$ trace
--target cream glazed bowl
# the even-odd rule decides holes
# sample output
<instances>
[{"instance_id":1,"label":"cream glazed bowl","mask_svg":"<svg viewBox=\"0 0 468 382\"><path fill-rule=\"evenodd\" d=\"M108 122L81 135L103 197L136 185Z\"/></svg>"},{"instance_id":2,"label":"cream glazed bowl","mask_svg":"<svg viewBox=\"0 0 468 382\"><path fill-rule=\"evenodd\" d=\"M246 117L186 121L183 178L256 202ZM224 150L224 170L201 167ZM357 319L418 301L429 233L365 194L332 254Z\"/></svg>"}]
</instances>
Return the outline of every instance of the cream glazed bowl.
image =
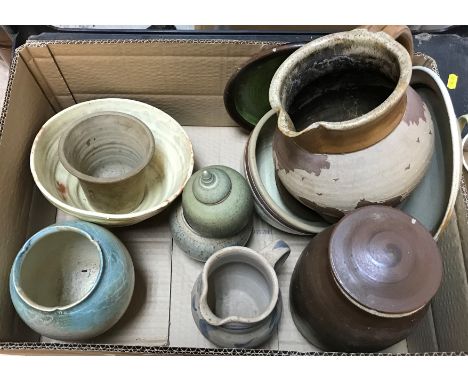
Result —
<instances>
[{"instance_id":1,"label":"cream glazed bowl","mask_svg":"<svg viewBox=\"0 0 468 382\"><path fill-rule=\"evenodd\" d=\"M30 157L30 167L35 182L42 194L56 207L69 214L84 220L105 225L123 226L134 224L156 215L168 206L182 191L192 173L194 164L192 145L184 129L170 116L157 108L141 102L126 99L109 98L83 102L65 109L48 120L43 126L34 140ZM81 120L104 112L126 114L139 120L149 128L154 138L155 147L154 154L146 170L145 193L142 201L136 209L127 213L108 213L95 211L87 199L78 179L67 171L60 162L58 152L60 139L63 133Z\"/></svg>"}]
</instances>

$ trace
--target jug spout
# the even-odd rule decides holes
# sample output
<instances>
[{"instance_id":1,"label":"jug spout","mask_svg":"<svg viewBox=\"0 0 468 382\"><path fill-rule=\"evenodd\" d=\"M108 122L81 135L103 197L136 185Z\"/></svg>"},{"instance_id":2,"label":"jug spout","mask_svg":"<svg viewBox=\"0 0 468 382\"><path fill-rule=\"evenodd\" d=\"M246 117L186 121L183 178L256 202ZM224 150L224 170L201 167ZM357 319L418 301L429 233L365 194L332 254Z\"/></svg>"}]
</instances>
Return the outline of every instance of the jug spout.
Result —
<instances>
[{"instance_id":1,"label":"jug spout","mask_svg":"<svg viewBox=\"0 0 468 382\"><path fill-rule=\"evenodd\" d=\"M324 154L342 154L354 152L370 147L388 136L401 122L407 106L407 90L411 80L412 64L410 55L405 48L391 37L399 38L411 50L411 35L406 33L404 28L397 27L384 29L389 33L383 32L376 33L361 29L328 35L312 41L291 54L280 66L271 80L269 92L270 107L278 113L278 129L284 139L290 139L300 148L311 153Z\"/></svg>"},{"instance_id":2,"label":"jug spout","mask_svg":"<svg viewBox=\"0 0 468 382\"><path fill-rule=\"evenodd\" d=\"M285 262L290 253L290 248L288 244L282 240L277 240L266 247L260 251L260 254L265 257L272 267L277 271L281 265Z\"/></svg>"},{"instance_id":3,"label":"jug spout","mask_svg":"<svg viewBox=\"0 0 468 382\"><path fill-rule=\"evenodd\" d=\"M286 136L291 138L295 137L299 135L295 127L294 123L285 108L281 107L280 107L276 109L278 116L278 127L280 132Z\"/></svg>"}]
</instances>

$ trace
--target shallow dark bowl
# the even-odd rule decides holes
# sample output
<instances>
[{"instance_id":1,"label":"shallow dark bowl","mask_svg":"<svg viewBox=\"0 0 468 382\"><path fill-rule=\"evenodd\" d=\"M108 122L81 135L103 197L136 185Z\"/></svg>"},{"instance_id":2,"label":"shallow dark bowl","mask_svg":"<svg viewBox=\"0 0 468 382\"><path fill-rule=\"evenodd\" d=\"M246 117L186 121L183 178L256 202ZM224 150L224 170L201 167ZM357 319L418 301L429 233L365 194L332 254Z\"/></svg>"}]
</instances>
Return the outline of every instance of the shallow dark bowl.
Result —
<instances>
[{"instance_id":1,"label":"shallow dark bowl","mask_svg":"<svg viewBox=\"0 0 468 382\"><path fill-rule=\"evenodd\" d=\"M263 115L270 109L269 100L269 90L271 79L278 68L290 54L303 45L302 43L292 43L278 46L262 51L250 59L233 74L226 85L224 93L224 101L226 109L233 120L242 127L248 130L252 130Z\"/></svg>"}]
</instances>

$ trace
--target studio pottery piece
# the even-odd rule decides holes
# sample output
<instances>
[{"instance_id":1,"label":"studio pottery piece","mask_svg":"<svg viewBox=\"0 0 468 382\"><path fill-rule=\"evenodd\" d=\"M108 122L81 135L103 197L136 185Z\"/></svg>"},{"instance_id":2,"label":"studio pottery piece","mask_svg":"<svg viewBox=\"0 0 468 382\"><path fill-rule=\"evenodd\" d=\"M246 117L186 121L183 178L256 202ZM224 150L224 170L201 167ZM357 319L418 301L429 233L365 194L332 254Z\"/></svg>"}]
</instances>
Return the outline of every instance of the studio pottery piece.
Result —
<instances>
[{"instance_id":1,"label":"studio pottery piece","mask_svg":"<svg viewBox=\"0 0 468 382\"><path fill-rule=\"evenodd\" d=\"M340 222L317 235L304 250L295 266L290 285L290 303L292 315L297 328L306 339L319 348L330 351L355 352L374 352L388 347L406 338L426 312L426 308L437 291L442 279L442 260L436 243L430 234L417 220L394 208L383 206L367 206L359 209L345 216Z\"/></svg>"},{"instance_id":2,"label":"studio pottery piece","mask_svg":"<svg viewBox=\"0 0 468 382\"><path fill-rule=\"evenodd\" d=\"M18 314L25 323L35 331L45 337L64 341L88 339L97 336L111 328L122 316L130 303L134 287L134 269L129 253L122 243L109 231L94 224L78 221L57 224L44 228L29 239L20 250L12 266L10 277L10 292L13 304Z\"/></svg>"},{"instance_id":3,"label":"studio pottery piece","mask_svg":"<svg viewBox=\"0 0 468 382\"><path fill-rule=\"evenodd\" d=\"M182 194L182 203L173 210L170 217L170 226L173 237L179 247L188 255L198 261L205 261L214 253L223 248L231 246L242 246L247 243L253 229L253 199L246 180L236 171L228 167L218 165L204 168L196 172L190 179Z\"/></svg>"},{"instance_id":4,"label":"studio pottery piece","mask_svg":"<svg viewBox=\"0 0 468 382\"><path fill-rule=\"evenodd\" d=\"M434 127L429 109L418 93L409 86L412 72L411 56L406 49L385 32L370 32L362 28L351 31L333 34L317 39L303 46L286 59L274 75L269 91L270 107L278 113L278 128L273 139L273 156L278 179L290 194L306 206L318 212L329 220L337 219L359 207L371 204L399 205L414 190L425 174L434 150ZM412 42L408 48L412 52Z\"/></svg>"},{"instance_id":5,"label":"studio pottery piece","mask_svg":"<svg viewBox=\"0 0 468 382\"><path fill-rule=\"evenodd\" d=\"M282 313L282 303L276 271L289 255L290 249L286 243L280 240L271 244L259 253L251 249L243 247L231 247L222 249L209 258L195 284L192 291L192 315L199 330L209 341L221 347L240 348L251 348L259 346L267 340L276 329Z\"/></svg>"},{"instance_id":6,"label":"studio pottery piece","mask_svg":"<svg viewBox=\"0 0 468 382\"><path fill-rule=\"evenodd\" d=\"M290 43L279 46L269 47L255 55L235 71L226 85L224 93L224 101L226 109L232 119L242 127L248 130L252 130L260 119L270 108L268 97L268 93L271 80L275 72L288 56L302 46L302 43Z\"/></svg>"},{"instance_id":7,"label":"studio pottery piece","mask_svg":"<svg viewBox=\"0 0 468 382\"><path fill-rule=\"evenodd\" d=\"M59 144L59 158L61 163L67 171L77 178L91 206L98 211L110 213L125 213L133 211L142 201L145 193L146 183L146 169L154 155L154 138L152 133L146 125L139 120L129 115L113 112L104 112L86 117L70 127L61 137Z\"/></svg>"},{"instance_id":8,"label":"studio pottery piece","mask_svg":"<svg viewBox=\"0 0 468 382\"><path fill-rule=\"evenodd\" d=\"M60 112L47 121L36 136L31 150L30 165L33 178L42 194L55 206L65 212L81 219L105 225L131 225L151 217L163 210L179 195L192 173L194 161L191 142L183 128L171 117L159 109L138 101L108 98L79 103ZM78 178L65 169L59 159L59 143L61 136L78 123L88 123L96 118L102 118L111 115L122 124L131 124L133 128L144 125L151 131L154 141L154 154L139 179L130 181L131 185L124 194L119 196L122 206L115 205L111 208L135 209L129 212L103 212L96 209L97 205L90 202ZM121 155L130 164L135 165L134 173L142 166L151 150L151 145L145 144L147 136L144 129L137 128L142 133L136 135L138 142L126 138L125 151L128 155L120 154L112 157L116 159ZM88 150L92 147L86 145L87 139L82 142L85 146L74 154L70 152L69 156L77 155L76 159L67 160L70 164L82 157L82 166L88 163L91 170L102 161L87 160ZM144 194L140 202L140 191L139 182L144 182ZM124 201L128 196L128 201L139 205L133 208ZM64 144L64 150L71 150L74 145ZM110 159L107 154L101 158ZM138 148L139 154L133 152ZM97 193L103 196L102 190ZM124 115L125 123L121 120Z\"/></svg>"},{"instance_id":9,"label":"studio pottery piece","mask_svg":"<svg viewBox=\"0 0 468 382\"><path fill-rule=\"evenodd\" d=\"M466 171L468 171L468 135L465 135L462 140L462 149L463 161L463 165ZM465 126L468 122L468 114L462 116L458 119L460 130L461 134L462 133Z\"/></svg>"}]
</instances>

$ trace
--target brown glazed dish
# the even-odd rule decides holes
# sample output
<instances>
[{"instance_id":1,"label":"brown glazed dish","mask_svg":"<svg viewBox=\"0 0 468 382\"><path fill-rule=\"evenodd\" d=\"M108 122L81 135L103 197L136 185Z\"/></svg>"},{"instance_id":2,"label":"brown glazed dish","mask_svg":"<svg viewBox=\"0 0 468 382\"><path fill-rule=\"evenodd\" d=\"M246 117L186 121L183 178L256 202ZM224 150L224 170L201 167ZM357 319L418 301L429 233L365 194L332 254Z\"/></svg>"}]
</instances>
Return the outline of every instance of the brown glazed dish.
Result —
<instances>
[{"instance_id":1,"label":"brown glazed dish","mask_svg":"<svg viewBox=\"0 0 468 382\"><path fill-rule=\"evenodd\" d=\"M308 341L325 350L349 352L372 352L384 349L406 338L426 312L428 304L440 285L442 274L442 261L435 241L419 222L398 210L382 206L371 206L358 209L344 218L337 224L317 235L304 250L297 263L292 276L290 288L290 302L292 315L297 328Z\"/></svg>"}]
</instances>

